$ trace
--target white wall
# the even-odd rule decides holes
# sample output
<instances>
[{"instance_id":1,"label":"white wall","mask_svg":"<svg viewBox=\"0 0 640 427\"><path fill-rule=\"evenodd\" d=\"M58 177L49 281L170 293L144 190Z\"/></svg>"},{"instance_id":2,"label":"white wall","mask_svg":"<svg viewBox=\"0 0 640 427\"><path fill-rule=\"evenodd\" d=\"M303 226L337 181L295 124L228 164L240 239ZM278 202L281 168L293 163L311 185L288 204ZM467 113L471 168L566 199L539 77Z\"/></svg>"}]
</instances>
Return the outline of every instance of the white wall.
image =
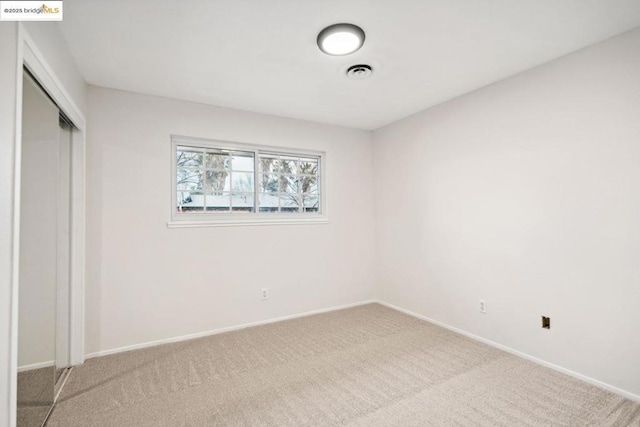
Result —
<instances>
[{"instance_id":1,"label":"white wall","mask_svg":"<svg viewBox=\"0 0 640 427\"><path fill-rule=\"evenodd\" d=\"M375 186L376 190L377 290L380 299L633 393L640 396L640 259L640 28L421 113L374 132ZM541 330L540 315L551 316L552 330ZM487 300L488 314L479 314L479 298Z\"/></svg>"},{"instance_id":2,"label":"white wall","mask_svg":"<svg viewBox=\"0 0 640 427\"><path fill-rule=\"evenodd\" d=\"M95 87L91 87L89 93L89 128L87 140L87 231L86 352L92 353L360 301L373 298L373 226L372 149L369 132L354 130ZM171 187L170 134L327 151L327 190L330 223L315 225L254 226L169 229ZM270 287L270 300L260 301L261 287Z\"/></svg>"}]
</instances>

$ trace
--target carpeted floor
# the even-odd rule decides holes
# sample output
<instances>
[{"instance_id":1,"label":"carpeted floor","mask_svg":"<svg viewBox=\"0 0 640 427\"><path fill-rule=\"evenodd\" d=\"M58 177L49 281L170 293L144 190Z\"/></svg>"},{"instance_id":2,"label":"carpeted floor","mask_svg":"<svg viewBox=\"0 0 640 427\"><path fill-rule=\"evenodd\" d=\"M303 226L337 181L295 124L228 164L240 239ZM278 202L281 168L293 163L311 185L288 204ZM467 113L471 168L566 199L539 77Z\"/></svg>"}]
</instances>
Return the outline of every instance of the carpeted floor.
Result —
<instances>
[{"instance_id":1,"label":"carpeted floor","mask_svg":"<svg viewBox=\"0 0 640 427\"><path fill-rule=\"evenodd\" d=\"M17 388L17 426L22 427L40 427L48 414L53 403L54 397L54 367L51 366L18 373L17 378L18 383Z\"/></svg>"},{"instance_id":2,"label":"carpeted floor","mask_svg":"<svg viewBox=\"0 0 640 427\"><path fill-rule=\"evenodd\" d=\"M616 395L459 335L377 304L353 308L261 326L189 341L93 359L74 369L48 423L47 427L94 426L334 426L339 425L362 426L640 426L640 405Z\"/></svg>"}]
</instances>

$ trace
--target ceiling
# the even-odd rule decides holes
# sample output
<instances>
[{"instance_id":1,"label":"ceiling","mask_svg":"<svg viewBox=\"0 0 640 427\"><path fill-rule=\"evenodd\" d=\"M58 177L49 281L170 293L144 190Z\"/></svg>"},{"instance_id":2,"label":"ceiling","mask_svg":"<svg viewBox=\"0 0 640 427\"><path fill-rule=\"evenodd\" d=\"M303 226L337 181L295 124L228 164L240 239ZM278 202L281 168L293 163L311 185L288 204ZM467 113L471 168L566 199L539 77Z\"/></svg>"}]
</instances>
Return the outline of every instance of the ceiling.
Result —
<instances>
[{"instance_id":1,"label":"ceiling","mask_svg":"<svg viewBox=\"0 0 640 427\"><path fill-rule=\"evenodd\" d=\"M364 129L375 129L412 114L633 28L640 25L640 0L260 0L65 0L64 20L60 25L83 76L90 84L257 112ZM360 25L366 33L365 46L351 56L333 57L322 53L316 46L317 33L325 27L341 21ZM357 63L370 64L375 71L366 80L350 80L345 75L346 68Z\"/></svg>"}]
</instances>

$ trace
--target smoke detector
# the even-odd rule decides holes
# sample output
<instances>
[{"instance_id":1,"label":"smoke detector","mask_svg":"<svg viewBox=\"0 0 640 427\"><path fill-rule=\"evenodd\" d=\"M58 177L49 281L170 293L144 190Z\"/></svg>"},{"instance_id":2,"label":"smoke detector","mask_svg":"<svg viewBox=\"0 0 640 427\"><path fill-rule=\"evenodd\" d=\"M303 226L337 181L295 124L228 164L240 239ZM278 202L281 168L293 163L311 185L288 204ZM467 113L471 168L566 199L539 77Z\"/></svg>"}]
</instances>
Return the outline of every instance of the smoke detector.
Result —
<instances>
[{"instance_id":1,"label":"smoke detector","mask_svg":"<svg viewBox=\"0 0 640 427\"><path fill-rule=\"evenodd\" d=\"M353 79L360 80L364 79L368 77L372 74L372 67L368 65L364 64L357 64L359 65L354 65L348 68L346 73L348 77Z\"/></svg>"}]
</instances>

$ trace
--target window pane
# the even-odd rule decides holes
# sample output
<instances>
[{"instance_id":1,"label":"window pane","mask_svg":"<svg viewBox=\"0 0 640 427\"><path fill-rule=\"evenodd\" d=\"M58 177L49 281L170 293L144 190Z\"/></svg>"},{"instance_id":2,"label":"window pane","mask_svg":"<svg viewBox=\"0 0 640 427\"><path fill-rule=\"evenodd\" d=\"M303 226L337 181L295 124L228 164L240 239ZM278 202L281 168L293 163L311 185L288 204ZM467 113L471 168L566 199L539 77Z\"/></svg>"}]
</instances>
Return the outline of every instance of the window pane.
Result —
<instances>
[{"instance_id":1,"label":"window pane","mask_svg":"<svg viewBox=\"0 0 640 427\"><path fill-rule=\"evenodd\" d=\"M280 175L279 179L280 183L280 191L284 192L293 193L299 193L299 185L297 178L293 175Z\"/></svg>"},{"instance_id":2,"label":"window pane","mask_svg":"<svg viewBox=\"0 0 640 427\"><path fill-rule=\"evenodd\" d=\"M271 156L260 156L260 173L266 174L269 173L277 173L280 167L280 163L277 157Z\"/></svg>"},{"instance_id":3,"label":"window pane","mask_svg":"<svg viewBox=\"0 0 640 427\"><path fill-rule=\"evenodd\" d=\"M220 195L225 191L230 191L230 176L229 172L225 171L206 171L207 185L204 191L208 194Z\"/></svg>"},{"instance_id":4,"label":"window pane","mask_svg":"<svg viewBox=\"0 0 640 427\"><path fill-rule=\"evenodd\" d=\"M317 212L319 209L319 197L316 195L304 194L303 193L302 198L304 209L304 211L309 212Z\"/></svg>"},{"instance_id":5,"label":"window pane","mask_svg":"<svg viewBox=\"0 0 640 427\"><path fill-rule=\"evenodd\" d=\"M231 198L229 193L222 193L220 194L206 195L206 208L207 212L229 212L231 204L230 205Z\"/></svg>"},{"instance_id":6,"label":"window pane","mask_svg":"<svg viewBox=\"0 0 640 427\"><path fill-rule=\"evenodd\" d=\"M197 170L185 169L177 169L177 190L201 191L203 190L203 173Z\"/></svg>"},{"instance_id":7,"label":"window pane","mask_svg":"<svg viewBox=\"0 0 640 427\"><path fill-rule=\"evenodd\" d=\"M211 169L222 171L229 171L230 162L228 153L214 151L216 152L207 152L206 157L206 168Z\"/></svg>"},{"instance_id":8,"label":"window pane","mask_svg":"<svg viewBox=\"0 0 640 427\"><path fill-rule=\"evenodd\" d=\"M194 213L203 212L203 202L204 196L201 194L195 194L187 192L177 192L177 213Z\"/></svg>"},{"instance_id":9,"label":"window pane","mask_svg":"<svg viewBox=\"0 0 640 427\"><path fill-rule=\"evenodd\" d=\"M254 193L250 193L233 193L231 197L232 201L232 211L237 212L254 212Z\"/></svg>"},{"instance_id":10,"label":"window pane","mask_svg":"<svg viewBox=\"0 0 640 427\"><path fill-rule=\"evenodd\" d=\"M298 176L298 184L301 193L317 193L318 191L317 181L317 176Z\"/></svg>"},{"instance_id":11,"label":"window pane","mask_svg":"<svg viewBox=\"0 0 640 427\"><path fill-rule=\"evenodd\" d=\"M254 188L254 173L238 172L232 172L232 177L231 190L235 192L252 192Z\"/></svg>"},{"instance_id":12,"label":"window pane","mask_svg":"<svg viewBox=\"0 0 640 427\"><path fill-rule=\"evenodd\" d=\"M202 150L194 148L186 147L178 147L176 153L176 167L192 167L196 168L202 166Z\"/></svg>"},{"instance_id":13,"label":"window pane","mask_svg":"<svg viewBox=\"0 0 640 427\"><path fill-rule=\"evenodd\" d=\"M274 174L269 174L267 175L262 175L260 178L260 192L279 192L279 179L278 175Z\"/></svg>"},{"instance_id":14,"label":"window pane","mask_svg":"<svg viewBox=\"0 0 640 427\"><path fill-rule=\"evenodd\" d=\"M301 199L300 195L296 194L286 193L280 193L280 212L299 212L299 208L301 205Z\"/></svg>"},{"instance_id":15,"label":"window pane","mask_svg":"<svg viewBox=\"0 0 640 427\"><path fill-rule=\"evenodd\" d=\"M260 212L277 212L279 207L279 197L277 192L273 192L269 193L260 193L259 196Z\"/></svg>"},{"instance_id":16,"label":"window pane","mask_svg":"<svg viewBox=\"0 0 640 427\"><path fill-rule=\"evenodd\" d=\"M318 172L318 160L314 159L302 158L300 160L298 173L301 174L316 175Z\"/></svg>"},{"instance_id":17,"label":"window pane","mask_svg":"<svg viewBox=\"0 0 640 427\"><path fill-rule=\"evenodd\" d=\"M281 172L291 174L296 174L298 169L297 164L297 159L292 157L283 157L285 156L281 157Z\"/></svg>"},{"instance_id":18,"label":"window pane","mask_svg":"<svg viewBox=\"0 0 640 427\"><path fill-rule=\"evenodd\" d=\"M198 204L196 199L194 203L194 199L202 198L202 195L194 195L189 192L177 192L177 199L176 213L187 213L202 212L203 208L202 203Z\"/></svg>"},{"instance_id":19,"label":"window pane","mask_svg":"<svg viewBox=\"0 0 640 427\"><path fill-rule=\"evenodd\" d=\"M253 153L233 153L232 158L232 169L235 171L249 171L254 172L254 160Z\"/></svg>"},{"instance_id":20,"label":"window pane","mask_svg":"<svg viewBox=\"0 0 640 427\"><path fill-rule=\"evenodd\" d=\"M285 213L296 213L300 212L299 208L297 207L281 207L280 212Z\"/></svg>"},{"instance_id":21,"label":"window pane","mask_svg":"<svg viewBox=\"0 0 640 427\"><path fill-rule=\"evenodd\" d=\"M278 207L267 207L261 206L259 210L259 212L264 213L277 213L278 211Z\"/></svg>"}]
</instances>

